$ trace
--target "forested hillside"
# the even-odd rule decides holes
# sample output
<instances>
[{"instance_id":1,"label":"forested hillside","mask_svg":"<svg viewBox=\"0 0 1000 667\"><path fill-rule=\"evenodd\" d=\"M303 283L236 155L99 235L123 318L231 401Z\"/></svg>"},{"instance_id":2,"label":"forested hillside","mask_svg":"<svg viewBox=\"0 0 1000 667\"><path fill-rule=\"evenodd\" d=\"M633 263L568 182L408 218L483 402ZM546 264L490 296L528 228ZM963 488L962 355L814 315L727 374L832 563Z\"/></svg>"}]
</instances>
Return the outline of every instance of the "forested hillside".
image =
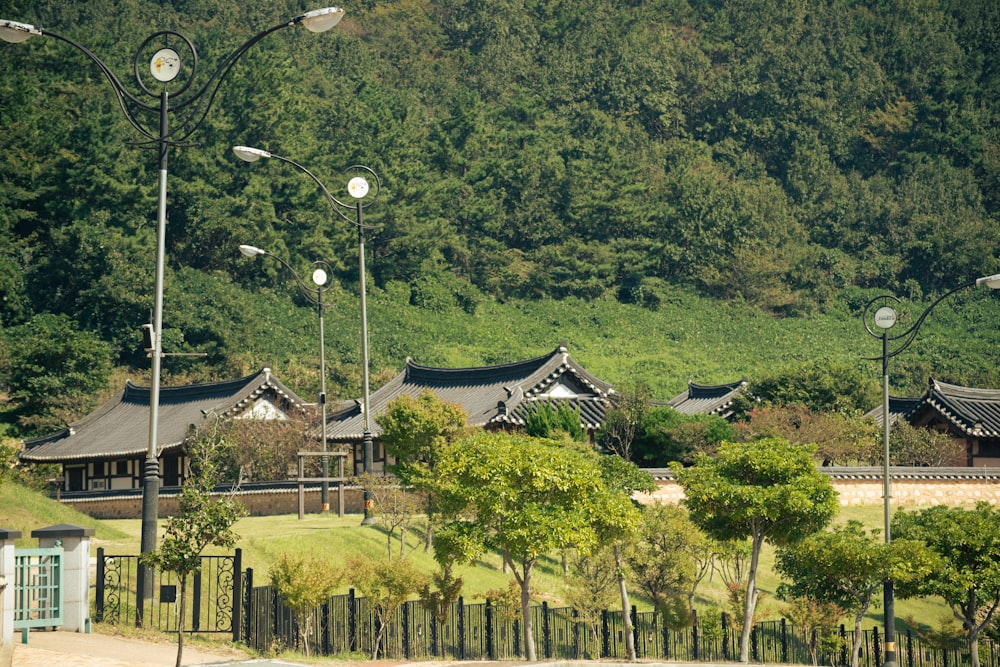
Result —
<instances>
[{"instance_id":1,"label":"forested hillside","mask_svg":"<svg viewBox=\"0 0 1000 667\"><path fill-rule=\"evenodd\" d=\"M884 290L905 298L916 313L945 289L1000 270L1000 5L993 0L648 0L366 0L345 4L345 18L328 34L285 29L262 40L233 66L193 144L170 151L164 346L168 352L205 351L207 359L167 358L164 368L169 381L230 377L268 365L305 395L316 386L316 319L289 276L274 260L241 258L241 242L267 249L307 276L312 260L328 261L337 278L327 318L331 393L342 398L358 393L357 230L334 216L313 181L277 161L243 164L229 150L238 143L264 148L305 165L336 191L346 165L364 163L380 174L384 191L365 216L377 229L368 233L373 365L378 375L399 370L406 355L428 364L496 363L546 353L563 338L588 367L615 383L646 381L664 398L688 381L723 381L834 356L877 373L862 357L880 352L856 321L862 304ZM121 379L112 369L148 370L139 332L153 305L157 184L156 150L140 148L101 72L77 50L53 38L35 37L22 44L0 44L0 376L22 433L36 432L79 413ZM133 56L148 34L177 29L194 41L204 81L228 53L255 33L316 7L299 0L61 0L7 0L0 17L41 26L88 46L133 90ZM916 393L928 375L1000 387L1000 299L969 291L927 325L930 334L898 368L897 385Z\"/></svg>"}]
</instances>

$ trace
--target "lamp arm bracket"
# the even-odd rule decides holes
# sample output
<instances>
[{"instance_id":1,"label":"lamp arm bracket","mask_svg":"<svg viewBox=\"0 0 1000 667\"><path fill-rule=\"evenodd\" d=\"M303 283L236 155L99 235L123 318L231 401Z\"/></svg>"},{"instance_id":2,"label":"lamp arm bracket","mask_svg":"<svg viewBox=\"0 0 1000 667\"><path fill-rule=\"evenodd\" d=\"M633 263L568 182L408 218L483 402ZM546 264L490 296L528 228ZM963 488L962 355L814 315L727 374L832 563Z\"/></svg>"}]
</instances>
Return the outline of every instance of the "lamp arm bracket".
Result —
<instances>
[{"instance_id":1,"label":"lamp arm bracket","mask_svg":"<svg viewBox=\"0 0 1000 667\"><path fill-rule=\"evenodd\" d=\"M157 136L145 128L139 121L132 108L133 105L145 111L157 111L159 107L147 103L129 91L105 63L89 49L75 40L46 29L39 29L42 35L52 37L73 47L89 58L100 70L114 90L117 100L129 124L150 141L158 141Z\"/></svg>"}]
</instances>

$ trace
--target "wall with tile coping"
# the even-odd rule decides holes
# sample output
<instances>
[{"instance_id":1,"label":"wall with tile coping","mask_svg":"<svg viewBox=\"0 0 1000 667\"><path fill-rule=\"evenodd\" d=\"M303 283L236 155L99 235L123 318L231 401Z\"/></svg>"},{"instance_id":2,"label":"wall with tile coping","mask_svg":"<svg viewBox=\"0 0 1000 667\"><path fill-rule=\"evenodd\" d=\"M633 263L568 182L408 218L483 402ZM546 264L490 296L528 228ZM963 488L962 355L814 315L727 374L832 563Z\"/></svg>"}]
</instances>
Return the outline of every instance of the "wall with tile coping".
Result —
<instances>
[{"instance_id":1,"label":"wall with tile coping","mask_svg":"<svg viewBox=\"0 0 1000 667\"><path fill-rule=\"evenodd\" d=\"M941 504L952 505L971 505L982 500L993 505L1000 504L1000 479L892 479L890 487L891 501L894 506L906 506L917 507ZM839 495L839 501L842 506L861 505L879 505L883 503L883 484L881 478L865 479L833 479L832 483ZM657 483L658 489L651 494L641 494L637 499L643 503L662 502L677 503L684 497L682 489L674 480L659 479Z\"/></svg>"}]
</instances>

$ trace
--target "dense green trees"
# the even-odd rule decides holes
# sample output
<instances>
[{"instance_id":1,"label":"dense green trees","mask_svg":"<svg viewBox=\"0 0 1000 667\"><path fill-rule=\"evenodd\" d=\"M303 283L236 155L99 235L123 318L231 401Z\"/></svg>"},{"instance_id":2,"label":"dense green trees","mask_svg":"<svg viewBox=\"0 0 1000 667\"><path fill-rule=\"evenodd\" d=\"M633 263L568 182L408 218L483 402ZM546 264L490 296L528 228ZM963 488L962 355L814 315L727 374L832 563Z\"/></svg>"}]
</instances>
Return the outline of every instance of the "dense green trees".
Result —
<instances>
[{"instance_id":1,"label":"dense green trees","mask_svg":"<svg viewBox=\"0 0 1000 667\"><path fill-rule=\"evenodd\" d=\"M674 474L685 495L683 502L690 512L691 520L711 537L720 540L749 540L752 545L744 599L743 622L740 645L740 662L749 660L749 641L758 594L756 577L761 549L765 541L779 547L797 542L822 529L831 521L836 511L836 494L829 479L817 471L813 459L813 447L792 444L779 438L762 438L746 443L722 443L715 458L699 453L694 466L685 469L677 463L671 464Z\"/></svg>"},{"instance_id":2,"label":"dense green trees","mask_svg":"<svg viewBox=\"0 0 1000 667\"><path fill-rule=\"evenodd\" d=\"M208 377L258 362L279 344L251 340L270 330L254 318L289 323L273 335L295 338L305 316L281 318L294 299L277 271L264 276L236 260L235 245L252 242L304 266L318 258L332 263L343 296L353 298L357 289L355 230L335 219L311 182L287 170L244 168L228 152L233 143L257 144L301 161L335 189L344 166L361 161L384 177L384 199L370 211L369 270L377 289L409 290L414 306L458 306L472 316L486 299L616 299L655 310L684 289L789 316L839 308L849 290L889 289L917 299L995 270L1000 252L998 12L988 1L929 0L917 10L903 0L868 7L849 0L723 3L690 0L616 4L603 0L551 3L395 0L351 7L341 25L320 37L292 29L258 44L234 67L194 144L171 152L166 325L178 350L209 347L208 365L168 358L165 373ZM36 38L22 44L0 44L0 300L0 326L17 326L43 313L65 315L112 346L114 364L144 366L135 334L150 310L156 183L154 151L138 150L106 83L83 55L54 39ZM134 49L154 29L179 29L193 38L207 72L242 39L301 11L300 3L164 3L147 0L72 1L59 6L11 0L3 17L35 23L85 43L127 81ZM355 392L353 338L332 336L336 386ZM374 349L395 367L409 353L392 340L374 341ZM330 326L353 331L347 308Z\"/></svg>"}]
</instances>

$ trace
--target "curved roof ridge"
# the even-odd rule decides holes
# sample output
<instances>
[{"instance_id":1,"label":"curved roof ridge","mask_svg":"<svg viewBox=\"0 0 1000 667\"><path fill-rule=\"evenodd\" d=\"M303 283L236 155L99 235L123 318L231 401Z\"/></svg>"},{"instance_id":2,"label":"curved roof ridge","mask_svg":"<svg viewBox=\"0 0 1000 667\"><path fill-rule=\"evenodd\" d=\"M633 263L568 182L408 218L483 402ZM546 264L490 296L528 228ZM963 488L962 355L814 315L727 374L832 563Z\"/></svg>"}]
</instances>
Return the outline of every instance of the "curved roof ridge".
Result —
<instances>
[{"instance_id":1,"label":"curved roof ridge","mask_svg":"<svg viewBox=\"0 0 1000 667\"><path fill-rule=\"evenodd\" d=\"M932 378L930 380L930 394L937 393L946 396L954 396L960 398L987 400L996 400L1000 401L1000 389L977 388L943 382L943 381Z\"/></svg>"},{"instance_id":2,"label":"curved roof ridge","mask_svg":"<svg viewBox=\"0 0 1000 667\"><path fill-rule=\"evenodd\" d=\"M452 368L427 366L417 363L410 358L406 359L406 373L408 378L425 378L437 375L451 379L465 376L472 377L506 375L521 375L528 376L532 374L527 370L536 371L566 349L561 346L552 352L530 359L502 364L486 366Z\"/></svg>"}]
</instances>

